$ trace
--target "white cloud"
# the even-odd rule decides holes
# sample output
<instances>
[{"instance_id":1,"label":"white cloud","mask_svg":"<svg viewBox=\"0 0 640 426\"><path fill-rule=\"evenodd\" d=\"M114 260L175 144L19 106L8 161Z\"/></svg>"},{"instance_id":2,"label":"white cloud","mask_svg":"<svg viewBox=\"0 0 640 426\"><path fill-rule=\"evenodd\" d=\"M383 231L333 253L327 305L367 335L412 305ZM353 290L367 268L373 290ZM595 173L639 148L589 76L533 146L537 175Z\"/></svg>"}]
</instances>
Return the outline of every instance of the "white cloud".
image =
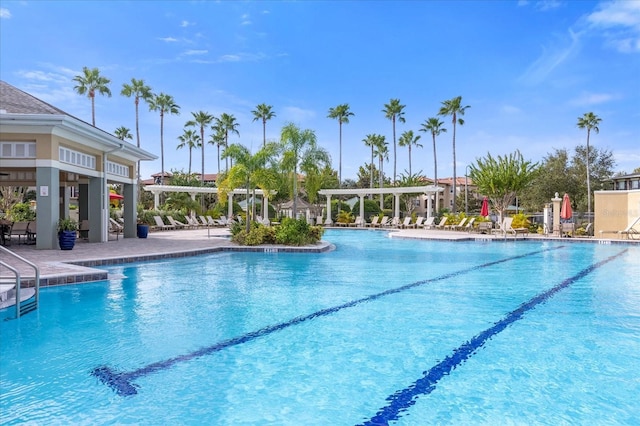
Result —
<instances>
[{"instance_id":1,"label":"white cloud","mask_svg":"<svg viewBox=\"0 0 640 426\"><path fill-rule=\"evenodd\" d=\"M502 105L501 111L506 114L518 114L522 112L523 111L519 108L515 106L511 105L504 105L503 107Z\"/></svg>"},{"instance_id":2,"label":"white cloud","mask_svg":"<svg viewBox=\"0 0 640 426\"><path fill-rule=\"evenodd\" d=\"M219 60L221 62L237 62L241 61L241 59L240 55L228 54L220 57Z\"/></svg>"},{"instance_id":3,"label":"white cloud","mask_svg":"<svg viewBox=\"0 0 640 426\"><path fill-rule=\"evenodd\" d=\"M23 78L31 81L46 82L68 82L70 78L66 75L62 75L55 73L38 70L22 70L18 72L19 76Z\"/></svg>"},{"instance_id":4,"label":"white cloud","mask_svg":"<svg viewBox=\"0 0 640 426\"><path fill-rule=\"evenodd\" d=\"M550 47L543 47L543 53L519 78L520 81L528 84L536 84L541 82L547 78L556 68L560 66L580 48L580 34L568 29L568 37L564 37L554 45Z\"/></svg>"},{"instance_id":5,"label":"white cloud","mask_svg":"<svg viewBox=\"0 0 640 426\"><path fill-rule=\"evenodd\" d=\"M0 8L0 19L8 19L12 17L11 13L9 10L9 9L4 8Z\"/></svg>"},{"instance_id":6,"label":"white cloud","mask_svg":"<svg viewBox=\"0 0 640 426\"><path fill-rule=\"evenodd\" d=\"M256 54L246 53L239 53L237 54L229 54L223 55L218 58L218 62L231 62L252 61L258 61L264 59L265 55L260 53Z\"/></svg>"},{"instance_id":7,"label":"white cloud","mask_svg":"<svg viewBox=\"0 0 640 426\"><path fill-rule=\"evenodd\" d=\"M612 94L604 93L584 93L576 98L569 101L569 105L580 106L587 106L600 104L605 103L618 98L618 96Z\"/></svg>"},{"instance_id":8,"label":"white cloud","mask_svg":"<svg viewBox=\"0 0 640 426\"><path fill-rule=\"evenodd\" d=\"M544 0L542 1L537 1L535 5L536 9L543 11L553 10L554 9L559 8L562 4L563 3L557 0Z\"/></svg>"},{"instance_id":9,"label":"white cloud","mask_svg":"<svg viewBox=\"0 0 640 426\"><path fill-rule=\"evenodd\" d=\"M587 16L587 21L593 29L604 30L603 35L608 45L621 52L626 53L640 52L640 2L636 1L613 1L600 4L598 10Z\"/></svg>"},{"instance_id":10,"label":"white cloud","mask_svg":"<svg viewBox=\"0 0 640 426\"><path fill-rule=\"evenodd\" d=\"M180 27L187 28L185 27L194 26L195 24L195 23L190 22L186 20L182 20L180 24Z\"/></svg>"},{"instance_id":11,"label":"white cloud","mask_svg":"<svg viewBox=\"0 0 640 426\"><path fill-rule=\"evenodd\" d=\"M288 106L283 108L282 118L286 121L290 121L295 123L299 123L308 120L313 119L316 115L314 111L292 106Z\"/></svg>"},{"instance_id":12,"label":"white cloud","mask_svg":"<svg viewBox=\"0 0 640 426\"><path fill-rule=\"evenodd\" d=\"M188 50L184 52L183 51L183 55L187 56L200 55L204 55L208 53L208 51L206 50L197 50L191 49L193 50Z\"/></svg>"},{"instance_id":13,"label":"white cloud","mask_svg":"<svg viewBox=\"0 0 640 426\"><path fill-rule=\"evenodd\" d=\"M163 38L159 38L159 40L170 43L172 42L176 42L179 41L175 38L171 37L161 37Z\"/></svg>"}]
</instances>

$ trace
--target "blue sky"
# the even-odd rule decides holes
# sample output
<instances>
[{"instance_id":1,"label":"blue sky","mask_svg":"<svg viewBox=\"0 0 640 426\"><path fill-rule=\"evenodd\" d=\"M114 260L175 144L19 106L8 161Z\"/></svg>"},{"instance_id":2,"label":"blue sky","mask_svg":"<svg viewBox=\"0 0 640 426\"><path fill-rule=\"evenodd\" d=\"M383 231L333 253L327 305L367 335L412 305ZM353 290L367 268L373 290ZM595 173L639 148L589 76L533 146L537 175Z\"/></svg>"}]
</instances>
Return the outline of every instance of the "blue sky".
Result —
<instances>
[{"instance_id":1,"label":"blue sky","mask_svg":"<svg viewBox=\"0 0 640 426\"><path fill-rule=\"evenodd\" d=\"M527 159L538 161L556 149L586 144L586 132L576 127L577 118L590 110L601 118L600 133L592 136L591 145L613 151L617 171L630 172L640 165L640 1L595 2L591 1L300 1L296 2L118 1L0 1L0 78L90 123L90 100L75 93L73 79L85 66L98 68L111 82L112 97L96 97L96 125L110 132L123 125L135 132L134 100L120 96L121 85L133 78L142 79L156 91L171 94L181 108L181 115L165 117L165 169L188 170L188 151L175 148L192 111L203 110L215 115L225 112L236 116L241 136L230 139L256 149L262 142L262 126L250 113L260 102L272 105L277 117L267 123L267 139L276 140L287 121L315 131L319 142L332 156L334 169L339 165L338 121L326 118L329 108L348 102L354 115L343 128L343 178L355 178L359 167L369 161L370 151L362 141L370 132L385 135L392 151L392 124L381 111L392 97L404 103L406 123L398 123L397 135L409 129L421 135L423 148L413 149L412 170L433 177L432 136L418 131L420 124L437 113L443 101L460 95L468 108L464 126L457 128L457 176L464 176L466 166L488 153L501 156L519 149ZM160 115L141 106L141 147L159 156ZM439 177L453 175L451 119L443 118L449 131L437 139ZM205 173L217 173L216 148L205 146ZM397 173L408 170L408 150L398 147ZM142 163L142 177L160 171L160 161ZM192 170L200 171L201 152L196 151ZM384 169L392 174L393 156Z\"/></svg>"}]
</instances>

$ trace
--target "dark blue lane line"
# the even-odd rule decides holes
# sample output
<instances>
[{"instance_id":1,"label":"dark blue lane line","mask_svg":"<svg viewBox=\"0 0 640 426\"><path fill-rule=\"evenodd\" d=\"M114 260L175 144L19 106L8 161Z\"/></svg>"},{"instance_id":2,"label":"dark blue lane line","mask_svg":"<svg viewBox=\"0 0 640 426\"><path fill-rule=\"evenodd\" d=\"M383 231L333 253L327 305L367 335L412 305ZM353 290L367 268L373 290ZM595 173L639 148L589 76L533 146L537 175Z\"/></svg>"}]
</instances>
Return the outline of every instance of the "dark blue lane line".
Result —
<instances>
[{"instance_id":1,"label":"dark blue lane line","mask_svg":"<svg viewBox=\"0 0 640 426\"><path fill-rule=\"evenodd\" d=\"M590 266L571 277L566 279L551 289L532 298L507 315L493 326L483 331L458 347L442 361L423 373L422 377L406 388L401 390L386 398L389 404L378 411L374 417L362 424L363 426L388 425L389 421L398 420L401 414L409 409L421 395L427 395L435 390L437 382L473 355L491 338L505 329L514 322L521 319L529 311L533 309L538 305L545 302L557 293L583 278L598 268L615 259L629 250L625 249L619 253Z\"/></svg>"},{"instance_id":2,"label":"dark blue lane line","mask_svg":"<svg viewBox=\"0 0 640 426\"><path fill-rule=\"evenodd\" d=\"M348 308L430 283L441 281L491 266L566 247L561 245L489 262L432 278L416 282L359 299L348 302L344 304L314 312L308 315L296 317L286 322L273 325L233 338L223 341L211 346L200 349L194 352L154 363L130 372L118 372L107 366L101 366L92 370L91 374L95 376L105 384L111 387L118 395L127 396L137 394L137 386L131 382L135 379L165 369L169 368L175 364L220 351L226 348L248 342L277 331L320 317L326 316Z\"/></svg>"}]
</instances>

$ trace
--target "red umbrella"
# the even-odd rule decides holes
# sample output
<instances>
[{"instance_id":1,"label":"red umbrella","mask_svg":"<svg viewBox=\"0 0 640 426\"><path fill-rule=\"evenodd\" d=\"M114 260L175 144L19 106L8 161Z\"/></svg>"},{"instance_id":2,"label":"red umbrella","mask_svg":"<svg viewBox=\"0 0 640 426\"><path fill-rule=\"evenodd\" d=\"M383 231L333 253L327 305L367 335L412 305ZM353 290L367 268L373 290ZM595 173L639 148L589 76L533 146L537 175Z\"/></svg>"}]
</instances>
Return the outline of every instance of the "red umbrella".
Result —
<instances>
[{"instance_id":1,"label":"red umbrella","mask_svg":"<svg viewBox=\"0 0 640 426\"><path fill-rule=\"evenodd\" d=\"M560 218L566 220L568 220L572 218L572 210L570 201L569 197L567 193L565 193L563 197L563 199L561 207Z\"/></svg>"},{"instance_id":2,"label":"red umbrella","mask_svg":"<svg viewBox=\"0 0 640 426\"><path fill-rule=\"evenodd\" d=\"M489 215L489 209L488 198L486 197L483 198L480 215L485 217Z\"/></svg>"},{"instance_id":3,"label":"red umbrella","mask_svg":"<svg viewBox=\"0 0 640 426\"><path fill-rule=\"evenodd\" d=\"M110 191L109 196L110 200L121 200L125 198L123 196L116 193L111 193Z\"/></svg>"}]
</instances>

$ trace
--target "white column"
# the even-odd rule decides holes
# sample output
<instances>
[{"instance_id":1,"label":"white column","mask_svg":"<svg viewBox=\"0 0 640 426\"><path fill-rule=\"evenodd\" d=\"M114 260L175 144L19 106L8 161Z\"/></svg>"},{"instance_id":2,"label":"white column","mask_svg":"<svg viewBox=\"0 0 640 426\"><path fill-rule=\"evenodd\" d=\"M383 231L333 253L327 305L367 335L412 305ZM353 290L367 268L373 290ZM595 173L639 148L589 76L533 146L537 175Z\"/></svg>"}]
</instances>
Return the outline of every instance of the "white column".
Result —
<instances>
[{"instance_id":1,"label":"white column","mask_svg":"<svg viewBox=\"0 0 640 426\"><path fill-rule=\"evenodd\" d=\"M360 211L359 213L362 221L360 226L364 226L365 220L364 216L365 214L364 204L365 196L367 194L359 194L360 198Z\"/></svg>"},{"instance_id":2,"label":"white column","mask_svg":"<svg viewBox=\"0 0 640 426\"><path fill-rule=\"evenodd\" d=\"M327 210L326 208L327 214L327 218L325 222L325 224L332 224L331 215L331 195L327 195Z\"/></svg>"},{"instance_id":3,"label":"white column","mask_svg":"<svg viewBox=\"0 0 640 426\"><path fill-rule=\"evenodd\" d=\"M427 218L429 218L433 216L433 202L431 194L427 194L427 208L426 206L427 214ZM437 196L437 193L435 193L434 196Z\"/></svg>"},{"instance_id":4,"label":"white column","mask_svg":"<svg viewBox=\"0 0 640 426\"><path fill-rule=\"evenodd\" d=\"M559 236L561 235L560 221L560 217L561 205L562 199L558 196L558 192L552 200L553 206L553 234Z\"/></svg>"},{"instance_id":5,"label":"white column","mask_svg":"<svg viewBox=\"0 0 640 426\"><path fill-rule=\"evenodd\" d=\"M263 217L264 219L268 219L269 217L269 208L268 210L269 202L267 197L265 193L265 195L263 195L263 204L262 202L263 208Z\"/></svg>"}]
</instances>

